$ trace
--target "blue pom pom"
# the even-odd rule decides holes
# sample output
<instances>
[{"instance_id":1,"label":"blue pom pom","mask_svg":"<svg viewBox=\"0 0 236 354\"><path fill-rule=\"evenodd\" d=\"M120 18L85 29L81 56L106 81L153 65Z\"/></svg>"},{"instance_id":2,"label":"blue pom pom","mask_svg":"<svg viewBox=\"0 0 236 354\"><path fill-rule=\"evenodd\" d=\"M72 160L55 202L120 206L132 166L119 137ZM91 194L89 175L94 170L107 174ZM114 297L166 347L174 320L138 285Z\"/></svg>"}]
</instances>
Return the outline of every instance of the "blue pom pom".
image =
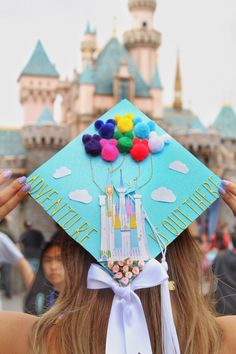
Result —
<instances>
[{"instance_id":1,"label":"blue pom pom","mask_svg":"<svg viewBox=\"0 0 236 354\"><path fill-rule=\"evenodd\" d=\"M137 122L137 126L136 124L134 130L136 137L137 137L141 139L147 139L149 136L150 130L147 124L142 122L138 123Z\"/></svg>"},{"instance_id":2,"label":"blue pom pom","mask_svg":"<svg viewBox=\"0 0 236 354\"><path fill-rule=\"evenodd\" d=\"M142 122L142 119L139 117L135 117L133 121L134 125L138 124L138 123Z\"/></svg>"},{"instance_id":3,"label":"blue pom pom","mask_svg":"<svg viewBox=\"0 0 236 354\"><path fill-rule=\"evenodd\" d=\"M101 153L102 147L99 141L95 140L90 140L89 142L85 144L85 150L87 153L88 154L94 157L100 155Z\"/></svg>"},{"instance_id":4,"label":"blue pom pom","mask_svg":"<svg viewBox=\"0 0 236 354\"><path fill-rule=\"evenodd\" d=\"M96 120L94 124L95 127L98 131L104 124L102 120L101 120Z\"/></svg>"},{"instance_id":5,"label":"blue pom pom","mask_svg":"<svg viewBox=\"0 0 236 354\"><path fill-rule=\"evenodd\" d=\"M115 128L113 124L109 123L104 124L99 130L99 133L102 138L109 139L113 137L114 133L114 128Z\"/></svg>"},{"instance_id":6,"label":"blue pom pom","mask_svg":"<svg viewBox=\"0 0 236 354\"><path fill-rule=\"evenodd\" d=\"M156 126L154 122L153 121L149 121L147 124L150 130L151 131L155 131Z\"/></svg>"},{"instance_id":7,"label":"blue pom pom","mask_svg":"<svg viewBox=\"0 0 236 354\"><path fill-rule=\"evenodd\" d=\"M92 140L95 140L100 141L101 139L101 138L98 134L94 134L92 138L94 139Z\"/></svg>"},{"instance_id":8,"label":"blue pom pom","mask_svg":"<svg viewBox=\"0 0 236 354\"><path fill-rule=\"evenodd\" d=\"M116 121L113 119L108 119L106 123L110 123L114 125L115 127L116 125Z\"/></svg>"}]
</instances>

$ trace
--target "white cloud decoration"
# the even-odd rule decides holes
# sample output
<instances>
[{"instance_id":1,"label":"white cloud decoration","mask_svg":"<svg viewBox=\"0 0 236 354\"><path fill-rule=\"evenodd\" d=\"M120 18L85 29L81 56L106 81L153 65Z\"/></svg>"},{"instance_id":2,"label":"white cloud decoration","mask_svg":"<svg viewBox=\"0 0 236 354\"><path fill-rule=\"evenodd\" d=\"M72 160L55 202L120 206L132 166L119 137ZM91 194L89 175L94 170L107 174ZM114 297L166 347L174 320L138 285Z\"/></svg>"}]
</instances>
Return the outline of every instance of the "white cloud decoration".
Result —
<instances>
[{"instance_id":1,"label":"white cloud decoration","mask_svg":"<svg viewBox=\"0 0 236 354\"><path fill-rule=\"evenodd\" d=\"M152 191L151 196L152 199L156 201L165 202L170 202L168 203L174 202L176 201L176 197L172 190L169 189L165 187L160 187Z\"/></svg>"},{"instance_id":2,"label":"white cloud decoration","mask_svg":"<svg viewBox=\"0 0 236 354\"><path fill-rule=\"evenodd\" d=\"M69 193L69 197L71 200L83 203L88 204L92 201L93 198L92 197L87 190L83 189L78 189Z\"/></svg>"},{"instance_id":3,"label":"white cloud decoration","mask_svg":"<svg viewBox=\"0 0 236 354\"><path fill-rule=\"evenodd\" d=\"M67 176L71 174L71 170L64 166L62 167L61 167L57 169L56 170L53 174L53 177L57 179Z\"/></svg>"},{"instance_id":4,"label":"white cloud decoration","mask_svg":"<svg viewBox=\"0 0 236 354\"><path fill-rule=\"evenodd\" d=\"M169 165L169 168L176 171L181 173L186 174L189 172L189 168L182 162L178 160L177 160L173 162L172 161Z\"/></svg>"}]
</instances>

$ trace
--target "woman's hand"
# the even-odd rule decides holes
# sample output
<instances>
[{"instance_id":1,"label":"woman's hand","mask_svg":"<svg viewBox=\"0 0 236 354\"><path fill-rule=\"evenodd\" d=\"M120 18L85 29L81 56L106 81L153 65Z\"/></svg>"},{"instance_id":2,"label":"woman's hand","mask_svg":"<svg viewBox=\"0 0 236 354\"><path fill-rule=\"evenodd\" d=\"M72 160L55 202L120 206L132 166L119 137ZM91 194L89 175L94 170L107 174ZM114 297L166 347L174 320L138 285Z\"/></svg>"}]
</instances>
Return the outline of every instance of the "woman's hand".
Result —
<instances>
[{"instance_id":1,"label":"woman's hand","mask_svg":"<svg viewBox=\"0 0 236 354\"><path fill-rule=\"evenodd\" d=\"M4 218L7 214L17 206L19 202L25 198L27 194L31 187L29 184L25 184L26 180L26 176L23 176L15 180L3 189L0 190L0 219ZM11 177L13 172L9 171L4 171L0 176L0 185L2 185L8 181Z\"/></svg>"},{"instance_id":2,"label":"woman's hand","mask_svg":"<svg viewBox=\"0 0 236 354\"><path fill-rule=\"evenodd\" d=\"M222 180L221 183L223 187L224 188L220 187L219 189L219 193L220 193L222 198L225 202L231 209L235 217L236 217L236 184L233 183L233 182L225 180Z\"/></svg>"}]
</instances>

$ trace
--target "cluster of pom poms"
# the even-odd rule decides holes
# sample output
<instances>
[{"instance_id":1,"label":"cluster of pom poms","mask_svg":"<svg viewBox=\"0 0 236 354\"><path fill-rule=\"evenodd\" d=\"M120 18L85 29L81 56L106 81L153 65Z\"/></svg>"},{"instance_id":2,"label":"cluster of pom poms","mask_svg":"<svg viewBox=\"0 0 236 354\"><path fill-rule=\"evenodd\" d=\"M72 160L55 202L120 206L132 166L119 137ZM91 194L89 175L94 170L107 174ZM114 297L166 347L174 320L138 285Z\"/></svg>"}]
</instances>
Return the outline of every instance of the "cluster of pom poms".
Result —
<instances>
[{"instance_id":1,"label":"cluster of pom poms","mask_svg":"<svg viewBox=\"0 0 236 354\"><path fill-rule=\"evenodd\" d=\"M147 123L143 122L141 118L137 117L135 119L132 113L126 113L128 114L116 116L114 119L108 119L105 123L101 120L97 120L94 124L97 134L92 135L88 134L83 135L82 139L86 153L94 157L101 155L102 159L109 162L115 161L119 154L120 153L129 153L135 161L140 162L144 160L148 156L150 152L154 154L162 151L165 145L169 143L171 138L168 135L158 136L155 130L155 124L152 120Z\"/></svg>"}]
</instances>

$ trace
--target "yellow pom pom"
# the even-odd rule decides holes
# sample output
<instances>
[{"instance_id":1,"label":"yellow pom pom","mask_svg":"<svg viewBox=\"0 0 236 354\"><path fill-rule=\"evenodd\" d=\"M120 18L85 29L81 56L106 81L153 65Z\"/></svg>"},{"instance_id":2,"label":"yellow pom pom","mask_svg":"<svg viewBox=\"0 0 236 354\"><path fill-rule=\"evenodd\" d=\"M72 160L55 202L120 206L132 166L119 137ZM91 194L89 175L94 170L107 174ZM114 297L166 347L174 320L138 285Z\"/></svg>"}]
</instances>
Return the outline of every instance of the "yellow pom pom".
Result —
<instances>
[{"instance_id":1,"label":"yellow pom pom","mask_svg":"<svg viewBox=\"0 0 236 354\"><path fill-rule=\"evenodd\" d=\"M125 118L132 120L133 120L134 116L134 114L132 113L127 113L124 115L124 119Z\"/></svg>"},{"instance_id":2,"label":"yellow pom pom","mask_svg":"<svg viewBox=\"0 0 236 354\"><path fill-rule=\"evenodd\" d=\"M118 115L114 117L114 119L116 122L117 124L119 120L123 118L122 117L121 115Z\"/></svg>"},{"instance_id":3,"label":"yellow pom pom","mask_svg":"<svg viewBox=\"0 0 236 354\"><path fill-rule=\"evenodd\" d=\"M133 128L133 124L132 120L131 120L128 118L123 118L120 120L119 121L117 125L118 130L122 133L128 132L132 130Z\"/></svg>"}]
</instances>

